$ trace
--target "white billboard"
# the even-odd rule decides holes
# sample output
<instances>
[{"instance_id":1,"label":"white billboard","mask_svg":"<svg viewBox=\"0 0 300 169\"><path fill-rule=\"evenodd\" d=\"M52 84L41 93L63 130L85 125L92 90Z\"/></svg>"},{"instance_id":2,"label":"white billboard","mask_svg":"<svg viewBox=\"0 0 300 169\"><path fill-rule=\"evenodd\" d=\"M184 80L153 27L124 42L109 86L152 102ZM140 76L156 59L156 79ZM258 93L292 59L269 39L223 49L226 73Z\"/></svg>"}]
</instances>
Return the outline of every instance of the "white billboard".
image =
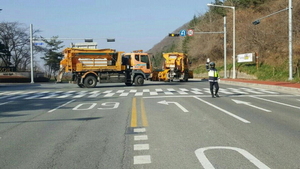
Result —
<instances>
[{"instance_id":1,"label":"white billboard","mask_svg":"<svg viewBox=\"0 0 300 169\"><path fill-rule=\"evenodd\" d=\"M237 61L238 63L249 62L253 62L254 60L254 58L253 53L244 53L246 54L241 54L237 55Z\"/></svg>"}]
</instances>

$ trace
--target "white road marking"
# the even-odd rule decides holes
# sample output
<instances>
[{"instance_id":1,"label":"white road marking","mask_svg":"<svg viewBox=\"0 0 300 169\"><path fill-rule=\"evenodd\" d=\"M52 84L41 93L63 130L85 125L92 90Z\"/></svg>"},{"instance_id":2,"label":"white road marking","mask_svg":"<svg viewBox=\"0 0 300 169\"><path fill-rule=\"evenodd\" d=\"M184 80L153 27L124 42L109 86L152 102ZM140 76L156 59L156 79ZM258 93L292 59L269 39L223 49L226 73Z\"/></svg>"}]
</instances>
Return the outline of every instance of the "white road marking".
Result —
<instances>
[{"instance_id":1,"label":"white road marking","mask_svg":"<svg viewBox=\"0 0 300 169\"><path fill-rule=\"evenodd\" d=\"M95 94L99 93L101 91L91 91L93 92L88 93L92 95Z\"/></svg>"},{"instance_id":2,"label":"white road marking","mask_svg":"<svg viewBox=\"0 0 300 169\"><path fill-rule=\"evenodd\" d=\"M80 94L73 97L74 98L80 98L86 95L86 93L84 94Z\"/></svg>"},{"instance_id":3,"label":"white road marking","mask_svg":"<svg viewBox=\"0 0 300 169\"><path fill-rule=\"evenodd\" d=\"M107 90L107 91L102 92L104 93L111 93L113 91L111 90Z\"/></svg>"},{"instance_id":4,"label":"white road marking","mask_svg":"<svg viewBox=\"0 0 300 169\"><path fill-rule=\"evenodd\" d=\"M144 140L148 140L148 136L146 135L137 135L139 136L134 136L134 140L137 141Z\"/></svg>"},{"instance_id":5,"label":"white road marking","mask_svg":"<svg viewBox=\"0 0 300 169\"><path fill-rule=\"evenodd\" d=\"M191 91L192 93L197 94L204 94L202 92L196 91Z\"/></svg>"},{"instance_id":6,"label":"white road marking","mask_svg":"<svg viewBox=\"0 0 300 169\"><path fill-rule=\"evenodd\" d=\"M39 98L42 99L48 99L59 95L56 94L53 94Z\"/></svg>"},{"instance_id":7,"label":"white road marking","mask_svg":"<svg viewBox=\"0 0 300 169\"><path fill-rule=\"evenodd\" d=\"M48 93L51 91L45 91L43 92L37 93L37 94L33 96L27 97L24 99L32 99L43 96L43 95Z\"/></svg>"},{"instance_id":8,"label":"white road marking","mask_svg":"<svg viewBox=\"0 0 300 169\"><path fill-rule=\"evenodd\" d=\"M137 92L136 91L135 96L142 96L143 94L143 92Z\"/></svg>"},{"instance_id":9,"label":"white road marking","mask_svg":"<svg viewBox=\"0 0 300 169\"><path fill-rule=\"evenodd\" d=\"M242 155L257 167L260 169L271 169L263 163L251 154L248 152L246 150L234 147L227 147L217 146L215 147L207 147L201 148L196 150L195 153L199 161L205 169L214 169L214 167L207 158L204 153L207 150L223 150L221 149L229 150L233 150L241 154Z\"/></svg>"},{"instance_id":10,"label":"white road marking","mask_svg":"<svg viewBox=\"0 0 300 169\"><path fill-rule=\"evenodd\" d=\"M197 97L198 96L194 96L194 98L203 102L221 111L227 114L228 115L233 117L245 123L250 123L250 121L247 121L247 120L240 117L232 113L228 112L228 111L223 109L208 102L202 99Z\"/></svg>"},{"instance_id":11,"label":"white road marking","mask_svg":"<svg viewBox=\"0 0 300 169\"><path fill-rule=\"evenodd\" d=\"M163 92L167 95L173 95L173 93L171 92Z\"/></svg>"},{"instance_id":12,"label":"white road marking","mask_svg":"<svg viewBox=\"0 0 300 169\"><path fill-rule=\"evenodd\" d=\"M109 93L105 95L103 96L105 97L111 97L116 93Z\"/></svg>"},{"instance_id":13,"label":"white road marking","mask_svg":"<svg viewBox=\"0 0 300 169\"><path fill-rule=\"evenodd\" d=\"M184 91L178 91L179 94L189 94Z\"/></svg>"},{"instance_id":14,"label":"white road marking","mask_svg":"<svg viewBox=\"0 0 300 169\"><path fill-rule=\"evenodd\" d=\"M142 155L140 156L134 156L134 164L147 164L151 163L151 156L149 155Z\"/></svg>"},{"instance_id":15,"label":"white road marking","mask_svg":"<svg viewBox=\"0 0 300 169\"><path fill-rule=\"evenodd\" d=\"M50 113L64 106L65 106L70 103L74 101L76 101L74 100L76 99L72 100L68 102L57 107L56 108L49 111L47 112Z\"/></svg>"},{"instance_id":16,"label":"white road marking","mask_svg":"<svg viewBox=\"0 0 300 169\"><path fill-rule=\"evenodd\" d=\"M122 93L126 90L119 90L115 93Z\"/></svg>"},{"instance_id":17,"label":"white road marking","mask_svg":"<svg viewBox=\"0 0 300 169\"><path fill-rule=\"evenodd\" d=\"M97 97L102 93L98 93L101 91L96 91L98 92L91 94L93 95L88 96L89 98L93 98Z\"/></svg>"},{"instance_id":18,"label":"white road marking","mask_svg":"<svg viewBox=\"0 0 300 169\"><path fill-rule=\"evenodd\" d=\"M246 92L258 94L264 94L261 92L253 90L255 89L245 88L239 88L241 89L246 91Z\"/></svg>"},{"instance_id":19,"label":"white road marking","mask_svg":"<svg viewBox=\"0 0 300 169\"><path fill-rule=\"evenodd\" d=\"M278 104L283 105L288 107L297 108L295 109L300 109L300 107L287 104L275 101L262 98L255 96L250 96L250 97L258 99L269 102Z\"/></svg>"},{"instance_id":20,"label":"white road marking","mask_svg":"<svg viewBox=\"0 0 300 169\"><path fill-rule=\"evenodd\" d=\"M235 88L226 88L235 93L244 94L249 94L247 93Z\"/></svg>"},{"instance_id":21,"label":"white road marking","mask_svg":"<svg viewBox=\"0 0 300 169\"><path fill-rule=\"evenodd\" d=\"M243 104L254 108L259 109L266 112L271 112L273 111L269 110L256 106L252 105L250 102L246 102L244 101L232 99L232 101L233 101L238 104Z\"/></svg>"},{"instance_id":22,"label":"white road marking","mask_svg":"<svg viewBox=\"0 0 300 169\"><path fill-rule=\"evenodd\" d=\"M66 94L62 95L55 98L66 98L71 96L73 94Z\"/></svg>"},{"instance_id":23,"label":"white road marking","mask_svg":"<svg viewBox=\"0 0 300 169\"><path fill-rule=\"evenodd\" d=\"M170 101L168 102L165 100L158 102L160 104L169 105L169 103L175 104L177 106L184 112L190 112L181 105L179 103Z\"/></svg>"},{"instance_id":24,"label":"white road marking","mask_svg":"<svg viewBox=\"0 0 300 169\"><path fill-rule=\"evenodd\" d=\"M257 88L255 88L255 89L265 93L274 94L280 94L277 92L269 91L265 89Z\"/></svg>"},{"instance_id":25,"label":"white road marking","mask_svg":"<svg viewBox=\"0 0 300 169\"><path fill-rule=\"evenodd\" d=\"M141 133L142 132L146 132L146 128L134 128L134 132Z\"/></svg>"},{"instance_id":26,"label":"white road marking","mask_svg":"<svg viewBox=\"0 0 300 169\"><path fill-rule=\"evenodd\" d=\"M219 91L220 93L229 94L235 94L231 92L230 92L226 89L224 89L220 88Z\"/></svg>"},{"instance_id":27,"label":"white road marking","mask_svg":"<svg viewBox=\"0 0 300 169\"><path fill-rule=\"evenodd\" d=\"M135 144L134 146L134 150L137 151L145 150L149 150L149 144Z\"/></svg>"},{"instance_id":28,"label":"white road marking","mask_svg":"<svg viewBox=\"0 0 300 169\"><path fill-rule=\"evenodd\" d=\"M156 92L150 92L150 95L158 95L158 93Z\"/></svg>"},{"instance_id":29,"label":"white road marking","mask_svg":"<svg viewBox=\"0 0 300 169\"><path fill-rule=\"evenodd\" d=\"M4 105L9 103L13 101L10 101L6 102L0 103L0 105Z\"/></svg>"},{"instance_id":30,"label":"white road marking","mask_svg":"<svg viewBox=\"0 0 300 169\"><path fill-rule=\"evenodd\" d=\"M121 93L120 96L128 96L129 93Z\"/></svg>"},{"instance_id":31,"label":"white road marking","mask_svg":"<svg viewBox=\"0 0 300 169\"><path fill-rule=\"evenodd\" d=\"M88 93L92 95L88 96L88 98L94 98L100 95L102 93L98 93L101 91L95 91Z\"/></svg>"},{"instance_id":32,"label":"white road marking","mask_svg":"<svg viewBox=\"0 0 300 169\"><path fill-rule=\"evenodd\" d=\"M163 92L163 90L161 89L155 89L156 92Z\"/></svg>"}]
</instances>

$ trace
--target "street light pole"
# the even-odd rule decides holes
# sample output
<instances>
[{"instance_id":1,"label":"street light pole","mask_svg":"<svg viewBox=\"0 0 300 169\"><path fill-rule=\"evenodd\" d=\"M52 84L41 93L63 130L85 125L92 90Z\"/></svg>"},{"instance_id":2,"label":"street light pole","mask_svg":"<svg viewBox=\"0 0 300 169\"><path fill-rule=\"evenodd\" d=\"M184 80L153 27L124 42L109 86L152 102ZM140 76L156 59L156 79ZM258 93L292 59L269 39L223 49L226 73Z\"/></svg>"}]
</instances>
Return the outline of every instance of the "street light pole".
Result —
<instances>
[{"instance_id":1,"label":"street light pole","mask_svg":"<svg viewBox=\"0 0 300 169\"><path fill-rule=\"evenodd\" d=\"M255 25L256 25L260 23L260 20L271 16L287 10L289 11L288 21L289 29L288 27L289 31L288 36L289 36L288 40L289 46L289 76L288 80L293 80L292 71L292 64L293 60L292 59L293 51L292 34L292 0L289 0L289 7L285 9L283 9L279 11L275 12L271 14L258 19L251 23Z\"/></svg>"},{"instance_id":2,"label":"street light pole","mask_svg":"<svg viewBox=\"0 0 300 169\"><path fill-rule=\"evenodd\" d=\"M289 80L292 80L293 79L292 74L292 51L293 53L292 48L292 0L289 0Z\"/></svg>"},{"instance_id":3,"label":"street light pole","mask_svg":"<svg viewBox=\"0 0 300 169\"><path fill-rule=\"evenodd\" d=\"M227 49L226 51L227 46L226 31L226 16L224 16L224 78L227 78L227 67L226 69L227 61Z\"/></svg>"},{"instance_id":4,"label":"street light pole","mask_svg":"<svg viewBox=\"0 0 300 169\"><path fill-rule=\"evenodd\" d=\"M31 61L31 83L34 83L33 68L33 26L34 25L30 24L30 47Z\"/></svg>"},{"instance_id":5,"label":"street light pole","mask_svg":"<svg viewBox=\"0 0 300 169\"><path fill-rule=\"evenodd\" d=\"M235 45L235 7L233 6L215 5L213 4L207 4L207 6L221 7L225 8L229 8L233 9L233 79L237 78L236 77L236 71L235 64L236 60L235 62L236 59L235 56L236 58L235 54L236 56Z\"/></svg>"},{"instance_id":6,"label":"street light pole","mask_svg":"<svg viewBox=\"0 0 300 169\"><path fill-rule=\"evenodd\" d=\"M235 44L236 46L235 37L235 7L231 7L233 10L233 79L237 78L236 77L236 70L235 66L236 60L236 53L235 48L236 50Z\"/></svg>"}]
</instances>

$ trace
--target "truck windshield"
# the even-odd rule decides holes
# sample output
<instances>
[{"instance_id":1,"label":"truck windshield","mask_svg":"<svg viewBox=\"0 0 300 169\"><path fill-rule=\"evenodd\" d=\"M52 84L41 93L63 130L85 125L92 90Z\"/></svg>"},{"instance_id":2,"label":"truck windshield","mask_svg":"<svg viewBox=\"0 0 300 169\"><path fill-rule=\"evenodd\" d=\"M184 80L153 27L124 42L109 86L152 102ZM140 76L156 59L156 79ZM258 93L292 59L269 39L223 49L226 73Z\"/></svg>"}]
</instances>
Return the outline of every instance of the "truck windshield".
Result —
<instances>
[{"instance_id":1,"label":"truck windshield","mask_svg":"<svg viewBox=\"0 0 300 169\"><path fill-rule=\"evenodd\" d=\"M148 55L141 55L140 60L141 58L141 62L143 62L147 64L147 68L149 69L150 68L149 57Z\"/></svg>"}]
</instances>

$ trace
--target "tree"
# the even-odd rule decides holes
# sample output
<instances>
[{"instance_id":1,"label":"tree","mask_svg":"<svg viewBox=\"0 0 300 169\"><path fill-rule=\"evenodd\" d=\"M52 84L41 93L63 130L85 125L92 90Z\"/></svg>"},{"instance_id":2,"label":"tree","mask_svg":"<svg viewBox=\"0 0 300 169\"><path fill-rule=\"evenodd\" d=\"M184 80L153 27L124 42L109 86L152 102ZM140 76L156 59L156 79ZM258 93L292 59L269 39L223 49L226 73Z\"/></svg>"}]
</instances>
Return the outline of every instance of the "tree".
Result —
<instances>
[{"instance_id":1,"label":"tree","mask_svg":"<svg viewBox=\"0 0 300 169\"><path fill-rule=\"evenodd\" d=\"M45 61L45 66L47 67L48 77L51 78L52 76L53 75L56 81L56 74L57 72L60 68L60 61L62 60L63 56L62 52L60 51L59 50L65 46L61 46L61 43L62 45L63 41L58 41L58 36L54 36L48 41L47 39L43 38L42 39L46 44L46 52L44 57L40 57Z\"/></svg>"},{"instance_id":2,"label":"tree","mask_svg":"<svg viewBox=\"0 0 300 169\"><path fill-rule=\"evenodd\" d=\"M8 48L8 52L11 54L4 57L0 57L3 59L4 58L3 62L10 63L15 66L18 70L26 70L30 62L30 45L29 28L17 22L4 22L0 23L0 40L4 46ZM41 31L38 30L34 30L33 34L35 34Z\"/></svg>"},{"instance_id":3,"label":"tree","mask_svg":"<svg viewBox=\"0 0 300 169\"><path fill-rule=\"evenodd\" d=\"M6 46L0 42L0 58L1 58L4 65L3 66L7 67L13 64L10 62L11 55L7 46Z\"/></svg>"}]
</instances>

